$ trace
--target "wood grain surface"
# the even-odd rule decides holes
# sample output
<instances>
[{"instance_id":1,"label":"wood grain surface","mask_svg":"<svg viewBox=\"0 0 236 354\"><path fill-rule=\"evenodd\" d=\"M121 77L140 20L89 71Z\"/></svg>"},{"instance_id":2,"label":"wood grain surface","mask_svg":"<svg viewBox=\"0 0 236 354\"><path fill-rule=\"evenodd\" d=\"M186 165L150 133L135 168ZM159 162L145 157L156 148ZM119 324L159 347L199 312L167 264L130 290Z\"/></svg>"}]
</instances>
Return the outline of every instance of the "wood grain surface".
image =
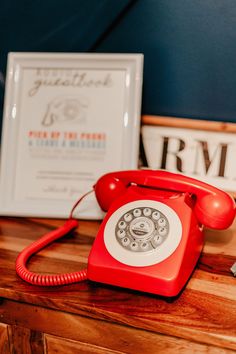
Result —
<instances>
[{"instance_id":1,"label":"wood grain surface","mask_svg":"<svg viewBox=\"0 0 236 354\"><path fill-rule=\"evenodd\" d=\"M36 339L34 352L37 353L37 342L40 347L42 339L39 333L46 332L44 344L52 352L60 352L60 345L67 347L66 353L87 353L111 352L126 353L193 353L232 353L236 351L236 280L229 269L236 260L236 224L226 231L206 230L204 250L196 268L184 291L176 299L168 299L152 295L90 282L86 281L76 284L52 288L44 288L30 285L19 279L15 272L15 260L19 252L26 246L47 232L63 224L62 220L12 218L0 218L1 233L0 240L0 299L0 322L4 323L0 328L0 348L4 345L6 336L11 336L13 343L25 337L34 335ZM86 267L88 255L99 227L99 222L81 221L78 231L52 244L31 259L29 265L30 270L46 273L58 273L75 271ZM67 338L68 342L55 341L54 336ZM12 330L8 331L5 324L10 325ZM24 328L31 329L30 335Z\"/></svg>"}]
</instances>

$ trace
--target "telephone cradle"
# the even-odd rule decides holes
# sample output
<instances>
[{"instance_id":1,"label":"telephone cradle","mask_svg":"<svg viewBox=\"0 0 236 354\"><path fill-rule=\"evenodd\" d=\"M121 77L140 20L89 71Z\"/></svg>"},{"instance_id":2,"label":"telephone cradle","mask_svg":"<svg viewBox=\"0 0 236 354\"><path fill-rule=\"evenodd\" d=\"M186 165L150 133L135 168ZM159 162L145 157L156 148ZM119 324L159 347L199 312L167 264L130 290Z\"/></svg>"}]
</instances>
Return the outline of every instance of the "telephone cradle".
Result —
<instances>
[{"instance_id":1,"label":"telephone cradle","mask_svg":"<svg viewBox=\"0 0 236 354\"><path fill-rule=\"evenodd\" d=\"M24 280L32 284L46 286L67 284L87 279L98 282L160 295L171 297L178 295L184 287L191 275L200 256L204 241L204 227L221 230L229 227L235 218L235 203L232 197L226 193L208 184L189 177L164 171L140 170L133 171L121 171L106 174L99 179L94 187L95 194L101 209L107 212L102 222L88 258L88 268L81 271L67 274L44 275L31 272L26 267L28 259L34 254L55 240L63 236L78 226L72 215L74 207L69 218L63 226L58 229L48 233L21 252L16 261L16 272Z\"/></svg>"}]
</instances>

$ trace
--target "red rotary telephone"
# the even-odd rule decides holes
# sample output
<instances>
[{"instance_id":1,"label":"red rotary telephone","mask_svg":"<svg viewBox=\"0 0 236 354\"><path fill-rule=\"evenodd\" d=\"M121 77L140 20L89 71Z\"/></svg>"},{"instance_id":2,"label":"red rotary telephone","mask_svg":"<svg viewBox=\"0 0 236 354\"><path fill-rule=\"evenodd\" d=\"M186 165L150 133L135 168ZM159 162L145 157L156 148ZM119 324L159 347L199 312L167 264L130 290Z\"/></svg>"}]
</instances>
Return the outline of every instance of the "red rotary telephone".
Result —
<instances>
[{"instance_id":1,"label":"red rotary telephone","mask_svg":"<svg viewBox=\"0 0 236 354\"><path fill-rule=\"evenodd\" d=\"M94 281L147 292L171 297L177 295L185 285L196 264L203 246L203 225L209 228L218 229L224 229L230 226L235 216L235 204L233 199L226 193L207 184L185 176L163 171L139 170L135 171L124 171L109 173L101 177L93 187L99 204L103 210L107 212L94 243L89 256L87 269L75 273L56 275L43 275L30 272L26 267L27 259L53 241L65 235L77 226L77 222L71 215L67 222L60 228L51 232L25 249L18 257L16 263L16 270L19 276L32 284L48 286L54 285L67 284L87 279Z\"/></svg>"}]
</instances>

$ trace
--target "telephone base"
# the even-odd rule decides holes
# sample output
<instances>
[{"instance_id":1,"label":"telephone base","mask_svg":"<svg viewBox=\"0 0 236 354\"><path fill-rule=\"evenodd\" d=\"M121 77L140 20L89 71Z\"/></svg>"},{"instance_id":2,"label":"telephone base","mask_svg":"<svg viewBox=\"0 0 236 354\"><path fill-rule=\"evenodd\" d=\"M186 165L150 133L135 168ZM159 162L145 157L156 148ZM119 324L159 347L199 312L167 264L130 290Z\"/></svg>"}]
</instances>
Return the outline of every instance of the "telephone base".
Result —
<instances>
[{"instance_id":1,"label":"telephone base","mask_svg":"<svg viewBox=\"0 0 236 354\"><path fill-rule=\"evenodd\" d=\"M179 295L185 286L192 273L190 270L184 274L182 267L179 271L179 275L177 275L171 279L164 279L158 278L158 267L153 266L149 267L142 267L137 274L137 269L131 269L127 271L119 269L106 268L90 267L88 274L88 279L96 282L110 285L134 290L166 297L172 300ZM193 266L193 270L194 269L199 258L197 258ZM109 273L109 277L103 275L107 272ZM157 273L154 275L149 275L149 273Z\"/></svg>"},{"instance_id":2,"label":"telephone base","mask_svg":"<svg viewBox=\"0 0 236 354\"><path fill-rule=\"evenodd\" d=\"M193 203L188 193L176 194L143 189L138 187L130 187L127 193L113 204L102 224L89 256L88 265L88 279L93 281L169 297L177 296L186 284L199 258L203 245L203 231L193 212ZM165 236L159 238L163 240L155 247L157 230L160 235L164 228ZM142 246L147 248L143 251Z\"/></svg>"},{"instance_id":3,"label":"telephone base","mask_svg":"<svg viewBox=\"0 0 236 354\"><path fill-rule=\"evenodd\" d=\"M203 247L203 233L196 227L194 232L191 235L191 242L186 242L183 249L169 257L165 260L156 265L141 267L134 267L125 265L119 262L103 251L104 257L100 258L101 250L97 249L98 253L97 252L90 254L88 268L88 279L92 281L135 290L167 297L172 298L178 296L179 294L185 286L193 271L196 265Z\"/></svg>"}]
</instances>

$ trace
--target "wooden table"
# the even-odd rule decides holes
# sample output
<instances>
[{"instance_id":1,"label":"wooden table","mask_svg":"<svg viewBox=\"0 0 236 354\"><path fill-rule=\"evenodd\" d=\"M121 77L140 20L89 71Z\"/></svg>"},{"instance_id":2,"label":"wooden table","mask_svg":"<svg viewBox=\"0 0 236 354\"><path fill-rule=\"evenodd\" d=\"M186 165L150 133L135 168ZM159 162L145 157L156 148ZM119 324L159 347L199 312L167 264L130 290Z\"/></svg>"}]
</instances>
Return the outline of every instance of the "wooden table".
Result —
<instances>
[{"instance_id":1,"label":"wooden table","mask_svg":"<svg viewBox=\"0 0 236 354\"><path fill-rule=\"evenodd\" d=\"M232 353L236 351L236 280L229 269L236 260L236 224L226 231L218 231L206 230L205 247L196 270L181 295L171 302L156 296L85 281L77 284L53 288L43 288L29 285L16 276L14 267L17 254L26 246L46 232L62 224L61 220L10 218L1 218L0 255L0 353L88 353L217 353ZM56 242L32 258L29 265L30 270L42 272L66 272L75 271L86 267L88 254L99 226L99 222L81 221L79 230L68 237Z\"/></svg>"}]
</instances>

